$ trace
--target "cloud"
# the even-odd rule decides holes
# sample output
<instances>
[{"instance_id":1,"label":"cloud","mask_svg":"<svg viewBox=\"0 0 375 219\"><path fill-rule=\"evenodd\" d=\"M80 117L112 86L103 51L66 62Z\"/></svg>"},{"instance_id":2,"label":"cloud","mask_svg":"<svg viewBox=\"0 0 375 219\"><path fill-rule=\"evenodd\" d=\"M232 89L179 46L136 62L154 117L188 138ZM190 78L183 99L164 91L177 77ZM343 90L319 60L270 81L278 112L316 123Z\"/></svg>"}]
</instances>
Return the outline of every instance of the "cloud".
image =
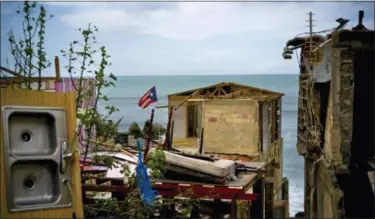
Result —
<instances>
[{"instance_id":1,"label":"cloud","mask_svg":"<svg viewBox=\"0 0 375 219\"><path fill-rule=\"evenodd\" d=\"M334 20L340 17L350 19L349 28L356 25L358 21L358 10L365 10L365 25L370 28L374 26L374 20L373 3L333 2L46 2L49 11L55 15L48 32L48 39L54 39L46 44L49 54L58 55L59 50L66 47L69 41L80 39L74 29L81 27L86 27L89 22L93 22L101 31L96 35L101 45L105 45L111 57L112 66L107 70L121 75L194 74L255 74L298 73L298 65L295 60L282 60L281 52L287 40L300 33L308 31L307 22L308 16L306 12L314 11L314 30L318 31L334 27L338 24ZM8 21L3 20L8 29L12 26L7 16ZM2 55L7 53L2 48ZM64 60L60 59L63 67Z\"/></svg>"},{"instance_id":2,"label":"cloud","mask_svg":"<svg viewBox=\"0 0 375 219\"><path fill-rule=\"evenodd\" d=\"M76 1L71 0L67 0L65 1L58 2L44 1L40 1L44 4L52 6L72 7L82 7L86 8L89 7L102 6L107 4L107 2L106 1L100 2L91 1L87 0L82 0L78 2Z\"/></svg>"},{"instance_id":3,"label":"cloud","mask_svg":"<svg viewBox=\"0 0 375 219\"><path fill-rule=\"evenodd\" d=\"M315 17L317 29L329 28L337 24L334 21L333 16L339 17L349 11L356 13L352 8L353 3L336 2L332 3L327 2L321 3L306 3L276 2L278 3L252 2L243 3L235 2L179 2L172 5L168 4L158 3L159 7L155 7L155 3L150 4L146 3L136 3L139 7L138 10L129 10L130 3L109 3L107 8L93 11L82 8L76 12L67 14L61 17L62 21L75 27L83 26L89 22L93 22L99 27L122 33L127 33L158 36L173 40L183 40L187 41L202 40L224 35L237 35L266 34L270 37L284 38L304 29L307 31L306 12L313 11L317 14Z\"/></svg>"},{"instance_id":4,"label":"cloud","mask_svg":"<svg viewBox=\"0 0 375 219\"><path fill-rule=\"evenodd\" d=\"M209 50L201 51L193 56L192 59L193 60L197 62L206 62L212 60L218 61L222 61L236 58L238 54L234 51L227 50L223 49L213 49Z\"/></svg>"}]
</instances>

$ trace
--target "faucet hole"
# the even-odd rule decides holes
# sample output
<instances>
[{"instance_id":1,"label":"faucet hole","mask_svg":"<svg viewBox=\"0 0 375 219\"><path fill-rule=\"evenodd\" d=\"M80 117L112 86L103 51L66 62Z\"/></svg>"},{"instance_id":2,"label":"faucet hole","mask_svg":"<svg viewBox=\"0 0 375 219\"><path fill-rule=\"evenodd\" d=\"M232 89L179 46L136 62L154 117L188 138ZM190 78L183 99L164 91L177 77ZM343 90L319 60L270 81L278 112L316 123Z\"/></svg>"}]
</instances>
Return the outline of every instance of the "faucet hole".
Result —
<instances>
[{"instance_id":1,"label":"faucet hole","mask_svg":"<svg viewBox=\"0 0 375 219\"><path fill-rule=\"evenodd\" d=\"M23 181L23 186L26 190L30 190L34 188L36 179L34 178L36 177L31 176L27 176Z\"/></svg>"},{"instance_id":2,"label":"faucet hole","mask_svg":"<svg viewBox=\"0 0 375 219\"><path fill-rule=\"evenodd\" d=\"M22 131L20 135L21 141L23 141L25 143L29 143L31 141L32 135L30 131Z\"/></svg>"}]
</instances>

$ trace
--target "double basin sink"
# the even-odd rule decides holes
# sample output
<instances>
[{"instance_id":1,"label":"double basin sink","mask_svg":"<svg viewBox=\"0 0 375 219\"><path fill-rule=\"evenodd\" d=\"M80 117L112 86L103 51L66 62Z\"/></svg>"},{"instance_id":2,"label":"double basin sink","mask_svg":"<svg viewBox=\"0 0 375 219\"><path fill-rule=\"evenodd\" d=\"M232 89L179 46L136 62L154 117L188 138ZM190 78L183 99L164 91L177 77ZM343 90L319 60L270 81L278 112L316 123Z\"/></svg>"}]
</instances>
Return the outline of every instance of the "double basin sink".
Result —
<instances>
[{"instance_id":1,"label":"double basin sink","mask_svg":"<svg viewBox=\"0 0 375 219\"><path fill-rule=\"evenodd\" d=\"M71 169L69 163L69 157L65 154L70 152L68 147L66 118L64 109L56 108L29 107L11 106L4 106L2 109L2 117L4 137L4 144L6 179L7 202L8 210L12 212L17 211L23 211L69 207L72 205L72 190L70 184Z\"/></svg>"}]
</instances>

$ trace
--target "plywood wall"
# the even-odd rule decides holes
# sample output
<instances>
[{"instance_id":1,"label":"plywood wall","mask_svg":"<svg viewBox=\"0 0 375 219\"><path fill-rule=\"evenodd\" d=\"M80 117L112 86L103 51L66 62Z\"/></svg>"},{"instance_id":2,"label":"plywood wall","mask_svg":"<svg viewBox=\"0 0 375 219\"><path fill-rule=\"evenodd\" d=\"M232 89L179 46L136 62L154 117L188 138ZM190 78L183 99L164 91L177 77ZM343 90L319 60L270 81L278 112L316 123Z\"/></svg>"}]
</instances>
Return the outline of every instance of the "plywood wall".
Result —
<instances>
[{"instance_id":1,"label":"plywood wall","mask_svg":"<svg viewBox=\"0 0 375 219\"><path fill-rule=\"evenodd\" d=\"M73 213L75 213L77 218L83 218L83 212L79 162L79 155L77 152L73 158L71 181L72 182L73 198L73 206L69 208L52 209L29 211L11 213L7 211L6 195L4 159L2 122L0 122L0 192L0 218L40 218L44 219L49 218L72 218ZM74 132L76 125L75 100L75 95L73 92L65 93L56 93L37 91L30 91L7 89L0 89L0 108L5 105L32 106L57 107L65 107L66 113L69 142L72 142L75 133ZM76 150L76 144L73 144L72 152Z\"/></svg>"},{"instance_id":2,"label":"plywood wall","mask_svg":"<svg viewBox=\"0 0 375 219\"><path fill-rule=\"evenodd\" d=\"M204 151L207 152L230 153L239 153L243 154L258 153L259 147L259 106L257 101L253 100L211 100L203 103L203 111L204 143Z\"/></svg>"},{"instance_id":3,"label":"plywood wall","mask_svg":"<svg viewBox=\"0 0 375 219\"><path fill-rule=\"evenodd\" d=\"M185 105L181 105L177 110L173 112L172 121L174 121L173 138L175 140L179 140L186 139L187 137L187 118L186 113L187 113ZM180 104L182 102L180 101L169 101L169 106L176 106Z\"/></svg>"}]
</instances>

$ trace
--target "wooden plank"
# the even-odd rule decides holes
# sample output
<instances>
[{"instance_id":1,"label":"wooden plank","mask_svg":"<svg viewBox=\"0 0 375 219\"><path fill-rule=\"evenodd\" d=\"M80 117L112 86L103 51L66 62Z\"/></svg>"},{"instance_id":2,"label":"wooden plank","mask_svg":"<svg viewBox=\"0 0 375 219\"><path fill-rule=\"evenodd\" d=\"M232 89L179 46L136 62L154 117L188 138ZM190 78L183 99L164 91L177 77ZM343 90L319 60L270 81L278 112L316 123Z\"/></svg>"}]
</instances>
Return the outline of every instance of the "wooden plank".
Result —
<instances>
[{"instance_id":1,"label":"wooden plank","mask_svg":"<svg viewBox=\"0 0 375 219\"><path fill-rule=\"evenodd\" d=\"M77 218L83 218L83 212L82 197L80 176L79 155L77 152L72 160L72 168L71 183L74 196L73 199L73 206L68 208L52 209L18 212L8 212L7 205L5 179L5 167L4 169L5 159L3 150L4 146L3 141L0 141L0 186L0 201L1 205L0 212L0 218L72 218L74 212ZM76 124L75 103L75 93L57 93L37 91L30 91L7 89L0 89L0 109L5 105L20 105L33 106L56 107L63 107L66 109L67 117L68 138L70 142L73 138ZM0 139L3 139L3 131L2 122L0 122ZM76 144L73 144L73 152L76 148Z\"/></svg>"},{"instance_id":2,"label":"wooden plank","mask_svg":"<svg viewBox=\"0 0 375 219\"><path fill-rule=\"evenodd\" d=\"M265 183L269 183L274 184L275 182L275 178L273 177L265 177L264 180Z\"/></svg>"},{"instance_id":3,"label":"wooden plank","mask_svg":"<svg viewBox=\"0 0 375 219\"><path fill-rule=\"evenodd\" d=\"M260 178L260 173L256 173L252 172L253 173L246 173L238 174L237 176L237 180L227 183L226 185L230 187L243 187L244 190L247 190L253 186L256 181Z\"/></svg>"},{"instance_id":4,"label":"wooden plank","mask_svg":"<svg viewBox=\"0 0 375 219\"><path fill-rule=\"evenodd\" d=\"M181 186L177 186L165 188L160 185L154 185L154 189L156 189L161 196L167 196L171 197L179 195L181 197L185 197L197 199L197 198L218 199L218 198L223 199L231 199L233 196L233 194L236 194L238 200L256 200L258 194L244 193L240 191L231 190L226 188L211 188L199 187ZM83 187L85 191L106 192L113 192L126 193L130 191L129 188L122 186L97 185L89 185L85 184ZM189 191L194 190L191 192Z\"/></svg>"},{"instance_id":5,"label":"wooden plank","mask_svg":"<svg viewBox=\"0 0 375 219\"><path fill-rule=\"evenodd\" d=\"M0 65L0 70L3 71L4 71L14 76L18 77L22 77L22 75L16 72L1 66Z\"/></svg>"},{"instance_id":6,"label":"wooden plank","mask_svg":"<svg viewBox=\"0 0 375 219\"><path fill-rule=\"evenodd\" d=\"M184 181L170 180L164 179L160 179L154 180L155 185L156 184L166 183L173 184L191 184L205 186L226 187L238 187L238 189L243 189L241 190L247 191L260 177L260 173L241 173L237 176L237 180L226 183L228 184L223 185L211 183L192 182Z\"/></svg>"},{"instance_id":7,"label":"wooden plank","mask_svg":"<svg viewBox=\"0 0 375 219\"><path fill-rule=\"evenodd\" d=\"M0 77L0 81L1 83L6 82L12 82L16 83L25 82L25 77ZM41 81L57 81L56 77L43 77L42 76ZM38 82L39 78L35 77L31 77L30 80L32 82Z\"/></svg>"}]
</instances>

